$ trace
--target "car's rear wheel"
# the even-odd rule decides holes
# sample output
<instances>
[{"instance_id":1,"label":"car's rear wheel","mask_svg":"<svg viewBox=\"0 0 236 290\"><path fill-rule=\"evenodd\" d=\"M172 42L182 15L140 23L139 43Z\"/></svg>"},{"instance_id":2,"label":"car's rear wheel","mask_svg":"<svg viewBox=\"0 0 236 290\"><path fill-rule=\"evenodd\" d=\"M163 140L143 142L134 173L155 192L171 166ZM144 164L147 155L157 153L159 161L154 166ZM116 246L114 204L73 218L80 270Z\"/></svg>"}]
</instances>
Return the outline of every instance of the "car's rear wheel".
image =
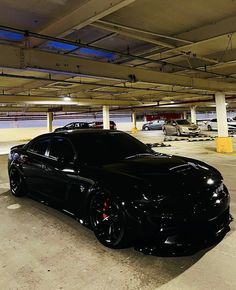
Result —
<instances>
[{"instance_id":1,"label":"car's rear wheel","mask_svg":"<svg viewBox=\"0 0 236 290\"><path fill-rule=\"evenodd\" d=\"M147 127L144 127L145 132L146 131L150 130L149 127L145 126Z\"/></svg>"},{"instance_id":2,"label":"car's rear wheel","mask_svg":"<svg viewBox=\"0 0 236 290\"><path fill-rule=\"evenodd\" d=\"M209 124L207 127L208 131L212 131L212 128Z\"/></svg>"},{"instance_id":3,"label":"car's rear wheel","mask_svg":"<svg viewBox=\"0 0 236 290\"><path fill-rule=\"evenodd\" d=\"M10 187L11 193L15 196L20 197L26 194L26 187L24 179L22 175L19 171L19 170L15 168L11 168L9 174Z\"/></svg>"},{"instance_id":4,"label":"car's rear wheel","mask_svg":"<svg viewBox=\"0 0 236 290\"><path fill-rule=\"evenodd\" d=\"M103 190L96 193L92 198L90 204L90 220L91 226L98 240L103 244L108 247L113 248L122 248L128 246L130 241L127 224L127 217L118 200L105 190Z\"/></svg>"}]
</instances>

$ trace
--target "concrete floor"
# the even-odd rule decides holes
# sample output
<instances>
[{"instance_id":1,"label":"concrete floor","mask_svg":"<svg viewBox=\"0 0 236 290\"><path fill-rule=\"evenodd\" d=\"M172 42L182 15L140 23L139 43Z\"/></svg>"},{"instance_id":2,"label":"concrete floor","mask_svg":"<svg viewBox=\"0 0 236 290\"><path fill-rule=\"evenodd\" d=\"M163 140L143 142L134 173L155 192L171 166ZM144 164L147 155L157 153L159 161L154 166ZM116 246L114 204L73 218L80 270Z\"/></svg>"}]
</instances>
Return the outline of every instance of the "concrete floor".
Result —
<instances>
[{"instance_id":1,"label":"concrete floor","mask_svg":"<svg viewBox=\"0 0 236 290\"><path fill-rule=\"evenodd\" d=\"M0 263L0 289L44 289L112 289L167 289L236 289L236 232L235 221L231 225L231 229L222 242L213 248L204 250L194 255L185 257L166 257L146 256L132 249L114 250L106 248L97 242L92 232L82 226L73 219L60 212L27 198L17 199L10 195L7 174L7 156L3 154L0 158ZM185 141L168 142L173 147L157 148L159 152L182 155L202 160L214 166L220 170L231 193L231 211L236 219L236 154L215 154L214 149L214 142L210 141L189 143ZM160 131L138 132L137 137L147 143L160 142L163 138ZM12 144L0 144L0 152L6 153ZM236 140L234 140L234 148L236 148Z\"/></svg>"}]
</instances>

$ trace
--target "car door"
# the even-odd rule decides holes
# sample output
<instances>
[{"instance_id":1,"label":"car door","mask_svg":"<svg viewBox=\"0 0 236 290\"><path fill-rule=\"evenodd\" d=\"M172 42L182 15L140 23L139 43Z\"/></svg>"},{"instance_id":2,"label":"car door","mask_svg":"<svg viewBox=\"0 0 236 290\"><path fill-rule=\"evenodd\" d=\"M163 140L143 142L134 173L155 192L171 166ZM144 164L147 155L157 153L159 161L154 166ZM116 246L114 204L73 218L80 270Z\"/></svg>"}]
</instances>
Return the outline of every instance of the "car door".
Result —
<instances>
[{"instance_id":1,"label":"car door","mask_svg":"<svg viewBox=\"0 0 236 290\"><path fill-rule=\"evenodd\" d=\"M46 161L44 165L44 169L47 174L45 179L45 183L47 186L44 191L48 198L60 204L66 205L69 198L70 192L77 176L77 172L75 166L75 151L70 141L63 137L58 137L56 136L51 139L50 147Z\"/></svg>"},{"instance_id":2,"label":"car door","mask_svg":"<svg viewBox=\"0 0 236 290\"><path fill-rule=\"evenodd\" d=\"M21 157L24 161L22 164L25 177L26 177L26 181L29 192L35 195L40 195L43 191L44 181L45 177L45 173L43 169L43 165L45 161L45 157L49 149L50 143L50 138L46 137L42 137L30 142L26 149L26 153L25 155Z\"/></svg>"},{"instance_id":3,"label":"car door","mask_svg":"<svg viewBox=\"0 0 236 290\"><path fill-rule=\"evenodd\" d=\"M171 121L166 121L165 125L164 126L165 132L166 130L167 135L171 135L172 129Z\"/></svg>"}]
</instances>

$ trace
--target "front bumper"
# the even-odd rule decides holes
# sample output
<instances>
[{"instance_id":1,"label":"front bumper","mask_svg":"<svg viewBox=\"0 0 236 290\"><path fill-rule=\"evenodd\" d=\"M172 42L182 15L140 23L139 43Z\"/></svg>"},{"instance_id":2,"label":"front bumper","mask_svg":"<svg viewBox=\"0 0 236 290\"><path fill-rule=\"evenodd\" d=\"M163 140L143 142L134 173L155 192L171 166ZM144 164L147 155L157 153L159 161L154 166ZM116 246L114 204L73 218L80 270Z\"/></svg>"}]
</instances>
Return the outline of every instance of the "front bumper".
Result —
<instances>
[{"instance_id":1,"label":"front bumper","mask_svg":"<svg viewBox=\"0 0 236 290\"><path fill-rule=\"evenodd\" d=\"M182 130L181 135L186 136L196 136L200 134L202 132L200 131L183 131Z\"/></svg>"},{"instance_id":2,"label":"front bumper","mask_svg":"<svg viewBox=\"0 0 236 290\"><path fill-rule=\"evenodd\" d=\"M133 213L138 219L138 224L136 224L135 232L137 235L136 241L140 249L146 249L150 255L149 248L153 251L153 247L160 249L163 251L166 250L171 252L175 252L185 253L190 251L194 248L198 248L203 245L207 245L210 241L213 242L222 237L229 231L229 225L233 219L230 214L229 201L229 195L228 197L223 198L221 204L216 207L202 210L202 208L198 209L200 210L196 215L184 212L176 214L157 214L155 210L147 210L147 208L137 208Z\"/></svg>"},{"instance_id":3,"label":"front bumper","mask_svg":"<svg viewBox=\"0 0 236 290\"><path fill-rule=\"evenodd\" d=\"M156 232L156 235L152 235L152 240L150 237L143 240L136 244L135 249L145 254L153 255L166 256L173 256L192 255L200 250L214 245L222 240L227 232L230 230L229 224L232 222L233 218L229 213L229 209L227 209L222 215L218 217L211 221L209 221L204 224L199 223L199 224L190 223L177 227L163 228L163 232Z\"/></svg>"}]
</instances>

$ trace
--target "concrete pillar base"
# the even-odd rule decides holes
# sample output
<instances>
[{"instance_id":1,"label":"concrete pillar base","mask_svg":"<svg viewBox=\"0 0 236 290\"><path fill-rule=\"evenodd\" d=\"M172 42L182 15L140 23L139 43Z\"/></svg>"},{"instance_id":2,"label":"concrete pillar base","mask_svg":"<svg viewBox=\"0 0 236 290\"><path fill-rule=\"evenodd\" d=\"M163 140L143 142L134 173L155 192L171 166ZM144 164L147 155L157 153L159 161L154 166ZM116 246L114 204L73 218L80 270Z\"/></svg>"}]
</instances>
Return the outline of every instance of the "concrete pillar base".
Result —
<instances>
[{"instance_id":1,"label":"concrete pillar base","mask_svg":"<svg viewBox=\"0 0 236 290\"><path fill-rule=\"evenodd\" d=\"M138 132L138 129L135 127L131 129L131 132L134 134Z\"/></svg>"},{"instance_id":2,"label":"concrete pillar base","mask_svg":"<svg viewBox=\"0 0 236 290\"><path fill-rule=\"evenodd\" d=\"M216 140L216 151L219 153L232 153L233 151L233 145L232 138L230 137L217 137Z\"/></svg>"}]
</instances>

